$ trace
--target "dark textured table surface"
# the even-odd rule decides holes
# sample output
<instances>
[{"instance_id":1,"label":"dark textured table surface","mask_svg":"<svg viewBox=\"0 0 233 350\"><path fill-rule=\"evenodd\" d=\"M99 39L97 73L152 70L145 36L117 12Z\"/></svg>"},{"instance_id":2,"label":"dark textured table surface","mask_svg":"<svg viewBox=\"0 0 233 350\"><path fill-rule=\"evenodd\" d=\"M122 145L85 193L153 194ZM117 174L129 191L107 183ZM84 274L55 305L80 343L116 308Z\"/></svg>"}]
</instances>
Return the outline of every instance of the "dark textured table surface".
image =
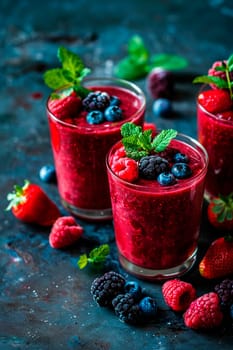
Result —
<instances>
[{"instance_id":1,"label":"dark textured table surface","mask_svg":"<svg viewBox=\"0 0 233 350\"><path fill-rule=\"evenodd\" d=\"M105 350L129 349L160 350L207 348L225 350L233 347L233 329L231 324L223 324L219 329L212 332L195 332L185 327L181 315L173 312L165 305L161 296L161 283L139 282L147 291L157 299L160 311L157 322L143 327L133 327L119 321L111 311L96 306L90 294L90 284L99 274L89 268L78 270L77 263L80 254L89 252L93 247L103 243L109 243L111 247L111 257L116 260L116 252L112 222L98 224L77 220L83 226L85 231L82 239L70 249L58 250L52 249L48 242L49 230L24 224L16 220L11 213L4 210L7 205L6 196L15 183L22 184L25 178L40 185L57 204L65 215L60 203L56 185L42 183L39 177L39 170L42 166L53 162L44 103L49 92L42 80L43 71L57 65L56 53L58 46L62 45L80 54L95 75L111 75L113 66L125 55L127 42L136 33L143 38L151 53L171 53L181 55L189 61L188 68L176 75L176 89L173 104L176 114L171 118L154 118L151 108L152 101L146 90L144 78L137 81L147 95L146 121L154 121L160 128L171 127L196 138L195 96L198 88L191 83L193 75L205 73L214 60L228 58L232 51L233 5L231 0L208 0L188 2L184 0L164 1L131 0L117 1L70 0L66 1L22 1L2 0L0 4L0 82L1 99L0 106L0 191L1 195L0 230L0 350L90 349ZM211 241L219 235L209 225L206 218L206 207L204 204L197 264L183 279L195 284L199 295L211 290L214 283L200 277L197 267L198 262ZM126 274L116 263L115 269L124 274L127 279L136 279Z\"/></svg>"}]
</instances>

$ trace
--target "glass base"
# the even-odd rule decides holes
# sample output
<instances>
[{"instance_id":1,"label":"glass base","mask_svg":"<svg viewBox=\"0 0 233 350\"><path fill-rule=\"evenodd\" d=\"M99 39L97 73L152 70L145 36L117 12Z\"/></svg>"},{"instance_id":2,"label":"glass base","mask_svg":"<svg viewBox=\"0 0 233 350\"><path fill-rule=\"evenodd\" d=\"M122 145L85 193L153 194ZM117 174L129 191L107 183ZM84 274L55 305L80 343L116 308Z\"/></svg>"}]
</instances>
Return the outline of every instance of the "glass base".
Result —
<instances>
[{"instance_id":1,"label":"glass base","mask_svg":"<svg viewBox=\"0 0 233 350\"><path fill-rule=\"evenodd\" d=\"M82 219L94 221L101 221L108 220L112 219L112 210L111 208L107 209L99 210L101 209L82 209L74 206L65 201L66 200L61 199L62 205L70 212L74 215Z\"/></svg>"},{"instance_id":2,"label":"glass base","mask_svg":"<svg viewBox=\"0 0 233 350\"><path fill-rule=\"evenodd\" d=\"M186 273L191 269L194 264L196 260L197 254L197 248L192 255L183 263L182 264L169 269L163 269L159 270L143 268L130 262L124 257L120 254L119 255L119 260L123 268L128 272L134 275L139 278L147 280L163 280L178 277Z\"/></svg>"}]
</instances>

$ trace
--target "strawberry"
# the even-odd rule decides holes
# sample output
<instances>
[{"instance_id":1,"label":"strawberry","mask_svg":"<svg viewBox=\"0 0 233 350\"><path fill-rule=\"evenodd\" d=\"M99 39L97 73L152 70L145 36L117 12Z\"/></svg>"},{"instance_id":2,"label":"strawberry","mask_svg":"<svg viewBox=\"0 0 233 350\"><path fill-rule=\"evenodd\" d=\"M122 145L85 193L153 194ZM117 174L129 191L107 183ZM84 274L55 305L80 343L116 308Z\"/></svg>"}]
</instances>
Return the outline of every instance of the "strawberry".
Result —
<instances>
[{"instance_id":1,"label":"strawberry","mask_svg":"<svg viewBox=\"0 0 233 350\"><path fill-rule=\"evenodd\" d=\"M48 103L48 107L51 113L52 113L57 117L62 119L67 117L74 116L80 109L82 104L81 99L75 92L73 92L68 96L66 96L59 98L50 99Z\"/></svg>"},{"instance_id":2,"label":"strawberry","mask_svg":"<svg viewBox=\"0 0 233 350\"><path fill-rule=\"evenodd\" d=\"M212 226L213 226L218 229L231 230L233 230L233 193L229 194L231 195L225 196L220 196L213 199L212 199L208 205L207 209L207 213L208 219Z\"/></svg>"},{"instance_id":3,"label":"strawberry","mask_svg":"<svg viewBox=\"0 0 233 350\"><path fill-rule=\"evenodd\" d=\"M217 294L213 292L205 294L194 300L186 311L183 316L184 322L186 326L192 329L210 329L218 327L222 322L223 318L223 314L221 310L219 298Z\"/></svg>"},{"instance_id":4,"label":"strawberry","mask_svg":"<svg viewBox=\"0 0 233 350\"><path fill-rule=\"evenodd\" d=\"M31 184L29 181L25 180L25 183L23 187L16 185L14 187L14 191L8 194L7 198L10 202L6 210L12 210L12 212L16 218L26 223L37 224L43 226L51 226L60 215L61 215L59 210L54 202L52 202L45 192L41 188L41 187L35 184Z\"/></svg>"},{"instance_id":5,"label":"strawberry","mask_svg":"<svg viewBox=\"0 0 233 350\"><path fill-rule=\"evenodd\" d=\"M64 216L66 217L61 217L57 219L55 223L54 223L49 236L49 242L52 248L58 248L56 249L63 248L69 246L74 243L79 239L83 232L83 228L78 224L76 223L75 219L71 216Z\"/></svg>"},{"instance_id":6,"label":"strawberry","mask_svg":"<svg viewBox=\"0 0 233 350\"><path fill-rule=\"evenodd\" d=\"M221 237L213 241L207 250L206 254L204 256L199 265L199 271L202 277L209 279L221 278L229 275L233 273L233 237L229 235L230 236Z\"/></svg>"},{"instance_id":7,"label":"strawberry","mask_svg":"<svg viewBox=\"0 0 233 350\"><path fill-rule=\"evenodd\" d=\"M212 90L207 90L200 93L198 97L198 103L209 112L212 113L219 113L228 110L230 110L232 105L232 101L229 93L227 90L219 89L210 89Z\"/></svg>"}]
</instances>

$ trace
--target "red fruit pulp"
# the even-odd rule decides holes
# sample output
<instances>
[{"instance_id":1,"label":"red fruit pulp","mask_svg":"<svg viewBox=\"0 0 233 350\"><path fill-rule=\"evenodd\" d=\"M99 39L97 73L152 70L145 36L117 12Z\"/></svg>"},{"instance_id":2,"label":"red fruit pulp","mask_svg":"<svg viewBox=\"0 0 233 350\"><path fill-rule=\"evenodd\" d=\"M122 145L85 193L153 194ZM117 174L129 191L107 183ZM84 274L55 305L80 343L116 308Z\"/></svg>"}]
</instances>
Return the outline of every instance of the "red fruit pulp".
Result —
<instances>
[{"instance_id":1,"label":"red fruit pulp","mask_svg":"<svg viewBox=\"0 0 233 350\"><path fill-rule=\"evenodd\" d=\"M206 191L207 197L211 198L215 196L219 196L219 194L226 195L233 192L233 120L229 119L230 120L225 119L220 116L219 117L207 111L199 104L197 106L198 136L199 142L205 147L209 156L209 163L206 184Z\"/></svg>"},{"instance_id":2,"label":"red fruit pulp","mask_svg":"<svg viewBox=\"0 0 233 350\"><path fill-rule=\"evenodd\" d=\"M143 99L138 97L136 94L124 88L115 86L92 86L91 90L104 91L121 99L121 107L123 111L123 119L119 122L105 122L98 125L91 125L86 122L86 112L81 112L77 117L60 120L56 118L48 112L49 121L52 145L57 175L59 192L62 199L69 206L84 210L103 210L111 208L111 204L107 178L106 165L105 161L106 155L112 145L121 138L120 129L124 122L131 121L142 126L145 109L145 104Z\"/></svg>"},{"instance_id":3,"label":"red fruit pulp","mask_svg":"<svg viewBox=\"0 0 233 350\"><path fill-rule=\"evenodd\" d=\"M129 262L139 267L154 270L159 270L170 269L178 266L184 263L196 251L198 238L204 187L204 182L206 171L206 153L201 147L197 150L185 143L174 139L168 147L177 149L181 152L189 156L190 160L189 164L192 170L192 175L189 179L177 180L177 184L170 186L162 186L155 180L144 180L139 178L134 184L130 184L116 176L108 166L108 171L113 213L114 225L116 241L120 255ZM110 152L109 158L110 164L115 152L121 147L121 142L114 146Z\"/></svg>"}]
</instances>

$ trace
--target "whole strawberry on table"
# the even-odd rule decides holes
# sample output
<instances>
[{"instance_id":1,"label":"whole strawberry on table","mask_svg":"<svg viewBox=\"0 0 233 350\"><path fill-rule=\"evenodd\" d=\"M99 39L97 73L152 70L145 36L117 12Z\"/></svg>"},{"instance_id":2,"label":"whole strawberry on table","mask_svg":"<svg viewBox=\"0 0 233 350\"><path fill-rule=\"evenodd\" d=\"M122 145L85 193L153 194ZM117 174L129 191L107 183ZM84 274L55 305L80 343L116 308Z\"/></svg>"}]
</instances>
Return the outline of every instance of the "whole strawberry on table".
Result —
<instances>
[{"instance_id":1,"label":"whole strawberry on table","mask_svg":"<svg viewBox=\"0 0 233 350\"><path fill-rule=\"evenodd\" d=\"M13 215L18 219L25 223L36 224L43 226L52 226L53 224L61 215L60 211L56 205L47 195L42 189L41 187L36 184L31 183L26 179L23 186L15 185L13 192L8 194L7 197L9 204L6 210L12 210Z\"/></svg>"}]
</instances>

